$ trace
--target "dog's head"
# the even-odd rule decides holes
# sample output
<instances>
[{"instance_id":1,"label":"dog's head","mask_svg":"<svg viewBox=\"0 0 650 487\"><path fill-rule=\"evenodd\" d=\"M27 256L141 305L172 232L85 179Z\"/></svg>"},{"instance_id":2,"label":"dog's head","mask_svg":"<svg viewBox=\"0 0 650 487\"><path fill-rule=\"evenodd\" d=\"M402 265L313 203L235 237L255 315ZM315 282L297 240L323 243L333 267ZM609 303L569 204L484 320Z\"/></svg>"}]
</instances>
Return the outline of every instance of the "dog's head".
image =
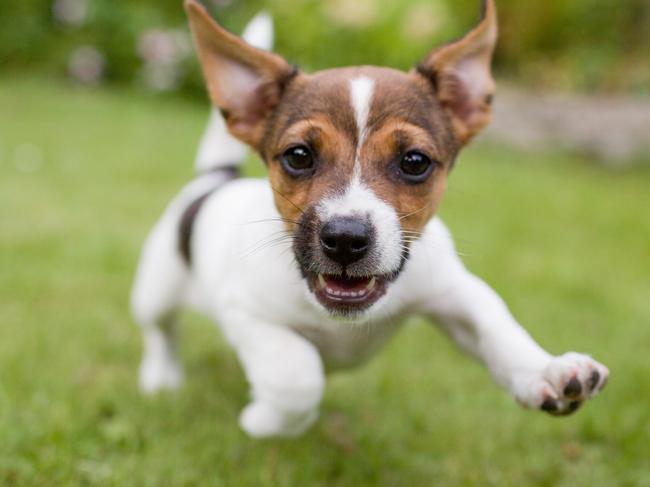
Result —
<instances>
[{"instance_id":1,"label":"dog's head","mask_svg":"<svg viewBox=\"0 0 650 487\"><path fill-rule=\"evenodd\" d=\"M481 22L460 40L432 51L414 70L406 72L376 67L340 68L305 75L274 53L256 49L220 27L196 0L186 0L185 4L212 102L223 112L230 132L259 152L267 165L277 207L294 239L294 254L311 292L331 314L357 316L368 310L383 296L408 259L410 246L436 211L446 186L446 179L459 149L489 122L494 83L489 69L497 33L494 0L484 1Z\"/></svg>"}]
</instances>

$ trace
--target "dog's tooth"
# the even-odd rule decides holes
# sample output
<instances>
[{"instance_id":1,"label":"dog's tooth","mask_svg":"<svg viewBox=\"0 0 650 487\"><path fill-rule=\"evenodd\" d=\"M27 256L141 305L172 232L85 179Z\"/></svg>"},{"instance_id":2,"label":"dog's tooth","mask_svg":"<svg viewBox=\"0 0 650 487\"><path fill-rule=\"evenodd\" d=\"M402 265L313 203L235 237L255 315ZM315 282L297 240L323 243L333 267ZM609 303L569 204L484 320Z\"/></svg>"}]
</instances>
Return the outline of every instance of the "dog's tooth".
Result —
<instances>
[{"instance_id":1,"label":"dog's tooth","mask_svg":"<svg viewBox=\"0 0 650 487\"><path fill-rule=\"evenodd\" d=\"M376 277L373 277L370 281L366 287L366 291L369 291L373 289L376 285Z\"/></svg>"},{"instance_id":2,"label":"dog's tooth","mask_svg":"<svg viewBox=\"0 0 650 487\"><path fill-rule=\"evenodd\" d=\"M326 288L326 282L322 274L319 273L318 276L318 281L321 288L322 289Z\"/></svg>"},{"instance_id":3,"label":"dog's tooth","mask_svg":"<svg viewBox=\"0 0 650 487\"><path fill-rule=\"evenodd\" d=\"M330 294L331 294L335 296L341 296L341 292L328 287L327 286L326 291Z\"/></svg>"}]
</instances>

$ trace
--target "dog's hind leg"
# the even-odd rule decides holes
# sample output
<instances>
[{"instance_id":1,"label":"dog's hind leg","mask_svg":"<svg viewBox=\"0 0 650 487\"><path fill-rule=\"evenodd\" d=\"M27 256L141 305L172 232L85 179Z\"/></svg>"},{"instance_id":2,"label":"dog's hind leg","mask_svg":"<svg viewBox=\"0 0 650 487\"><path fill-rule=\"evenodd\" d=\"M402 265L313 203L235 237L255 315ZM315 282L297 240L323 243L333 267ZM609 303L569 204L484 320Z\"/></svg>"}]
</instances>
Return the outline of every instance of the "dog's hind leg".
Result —
<instances>
[{"instance_id":1,"label":"dog's hind leg","mask_svg":"<svg viewBox=\"0 0 650 487\"><path fill-rule=\"evenodd\" d=\"M131 295L131 303L132 313L142 329L144 348L139 374L140 389L145 393L154 393L162 389L176 389L181 385L183 378L182 369L176 357L176 332L175 328L177 312L181 304L182 296L189 279L189 271L177 249L178 236L176 212L168 210L149 235L143 249Z\"/></svg>"},{"instance_id":2,"label":"dog's hind leg","mask_svg":"<svg viewBox=\"0 0 650 487\"><path fill-rule=\"evenodd\" d=\"M183 376L181 368L175 356L176 341L175 336L175 326L177 311L184 306L196 306L196 303L188 301L188 291L191 286L192 233L194 220L198 215L205 198L235 177L234 171L229 167L214 169L190 182L170 204L149 235L144 245L131 294L131 304L133 315L142 328L144 337L144 353L140 370L140 386L145 393L152 393L162 389L175 389L181 384Z\"/></svg>"}]
</instances>

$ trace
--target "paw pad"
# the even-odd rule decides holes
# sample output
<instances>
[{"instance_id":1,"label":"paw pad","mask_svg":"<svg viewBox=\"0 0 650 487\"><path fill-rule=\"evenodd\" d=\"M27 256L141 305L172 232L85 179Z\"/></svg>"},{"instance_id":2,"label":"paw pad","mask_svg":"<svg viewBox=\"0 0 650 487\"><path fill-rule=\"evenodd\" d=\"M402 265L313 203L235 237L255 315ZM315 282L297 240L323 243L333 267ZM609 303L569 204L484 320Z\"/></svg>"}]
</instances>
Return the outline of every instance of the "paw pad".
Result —
<instances>
[{"instance_id":1,"label":"paw pad","mask_svg":"<svg viewBox=\"0 0 650 487\"><path fill-rule=\"evenodd\" d=\"M579 397L582 393L582 385L578 379L578 378L574 376L570 380L564 389L564 396L572 398Z\"/></svg>"},{"instance_id":2,"label":"paw pad","mask_svg":"<svg viewBox=\"0 0 650 487\"><path fill-rule=\"evenodd\" d=\"M584 354L568 353L552 360L543 373L544 380L548 387L543 390L541 400L538 407L542 410L554 416L561 416L568 415L578 410L586 399L592 398L605 386L608 375L608 369Z\"/></svg>"}]
</instances>

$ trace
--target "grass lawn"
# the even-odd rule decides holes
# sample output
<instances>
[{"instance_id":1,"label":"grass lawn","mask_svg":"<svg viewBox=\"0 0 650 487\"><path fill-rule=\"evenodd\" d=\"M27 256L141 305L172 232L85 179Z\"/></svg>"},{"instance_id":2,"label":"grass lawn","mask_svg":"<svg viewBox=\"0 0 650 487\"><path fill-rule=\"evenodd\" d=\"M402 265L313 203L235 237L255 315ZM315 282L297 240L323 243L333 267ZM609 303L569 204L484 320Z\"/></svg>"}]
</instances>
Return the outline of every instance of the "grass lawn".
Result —
<instances>
[{"instance_id":1,"label":"grass lawn","mask_svg":"<svg viewBox=\"0 0 650 487\"><path fill-rule=\"evenodd\" d=\"M199 316L188 316L183 327L183 354L188 380L181 393L144 399L135 387L141 337L128 312L127 298L141 241L169 199L190 177L195 147L207 115L207 106L124 91L77 91L52 81L4 76L0 82L0 485L39 485L394 486L649 486L650 474L650 172L641 170L613 173L567 156L524 155L480 144L462 154L442 210L468 266L498 289L527 329L551 352L575 350L590 353L610 367L613 377L604 393L574 416L559 419L522 408L490 382L487 371L458 352L441 333L425 323L413 322L368 366L330 378L320 420L308 434L296 440L251 441L238 429L237 414L247 401L247 388L237 361L213 327ZM263 172L257 162L250 171Z\"/></svg>"}]
</instances>

